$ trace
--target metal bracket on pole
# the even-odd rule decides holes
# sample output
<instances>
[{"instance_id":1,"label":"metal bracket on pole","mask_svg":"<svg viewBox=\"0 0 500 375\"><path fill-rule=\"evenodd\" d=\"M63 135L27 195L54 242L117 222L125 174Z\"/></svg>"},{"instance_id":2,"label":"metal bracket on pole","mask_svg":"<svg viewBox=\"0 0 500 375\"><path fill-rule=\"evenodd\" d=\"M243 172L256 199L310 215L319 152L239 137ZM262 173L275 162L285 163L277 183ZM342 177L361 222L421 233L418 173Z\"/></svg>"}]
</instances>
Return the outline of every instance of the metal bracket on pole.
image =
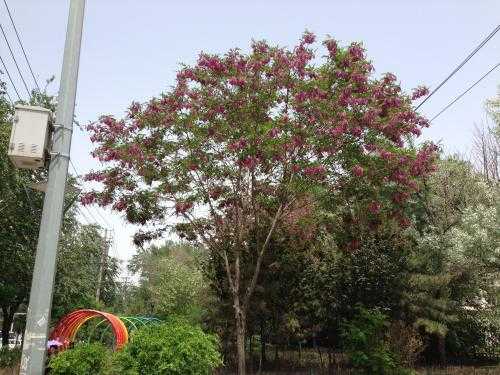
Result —
<instances>
[{"instance_id":1,"label":"metal bracket on pole","mask_svg":"<svg viewBox=\"0 0 500 375\"><path fill-rule=\"evenodd\" d=\"M49 153L51 157L55 158L56 157L60 157L67 158L68 160L70 159L70 155L68 154L63 153L59 152L51 152Z\"/></svg>"},{"instance_id":2,"label":"metal bracket on pole","mask_svg":"<svg viewBox=\"0 0 500 375\"><path fill-rule=\"evenodd\" d=\"M72 127L68 127L61 124L54 124L52 127L54 130L55 131L60 129L68 131L72 133L73 132L73 128Z\"/></svg>"}]
</instances>

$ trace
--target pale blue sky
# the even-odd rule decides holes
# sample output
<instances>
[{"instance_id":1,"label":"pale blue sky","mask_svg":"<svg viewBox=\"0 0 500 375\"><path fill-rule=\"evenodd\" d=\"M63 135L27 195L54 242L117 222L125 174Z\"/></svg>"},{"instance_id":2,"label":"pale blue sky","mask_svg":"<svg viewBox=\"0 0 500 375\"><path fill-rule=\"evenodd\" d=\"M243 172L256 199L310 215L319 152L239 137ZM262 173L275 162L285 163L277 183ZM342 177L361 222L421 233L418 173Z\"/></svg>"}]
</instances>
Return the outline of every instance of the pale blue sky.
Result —
<instances>
[{"instance_id":1,"label":"pale blue sky","mask_svg":"<svg viewBox=\"0 0 500 375\"><path fill-rule=\"evenodd\" d=\"M285 46L293 46L305 29L315 32L320 38L328 34L343 42L363 41L378 74L389 71L395 73L407 90L423 83L433 89L500 21L500 0L425 0L329 1L323 0L293 1L225 1L87 0L78 89L76 114L80 123L86 123L105 113L121 115L132 100L145 100L174 84L175 71L180 62L193 63L199 51L224 52L233 47L247 48L251 39L263 39ZM7 0L38 79L42 81L54 74L57 80L49 89L56 93L61 65L69 0ZM442 142L448 152L468 152L474 123L484 118L483 106L485 99L495 96L500 79L500 70L493 73L458 103L437 119L431 128L424 132L424 138ZM500 60L500 32L450 81L422 107L422 112L431 117L468 86ZM126 260L134 251L129 239L134 230L114 214L101 210L116 230L116 248L114 254ZM76 128L71 156L80 171L84 172L97 165L89 155L91 147L86 135ZM11 42L15 45L18 58L28 83L33 84L16 43L3 4L0 4L0 21L8 30ZM4 42L0 41L0 51L16 81L18 89L22 87Z\"/></svg>"}]
</instances>

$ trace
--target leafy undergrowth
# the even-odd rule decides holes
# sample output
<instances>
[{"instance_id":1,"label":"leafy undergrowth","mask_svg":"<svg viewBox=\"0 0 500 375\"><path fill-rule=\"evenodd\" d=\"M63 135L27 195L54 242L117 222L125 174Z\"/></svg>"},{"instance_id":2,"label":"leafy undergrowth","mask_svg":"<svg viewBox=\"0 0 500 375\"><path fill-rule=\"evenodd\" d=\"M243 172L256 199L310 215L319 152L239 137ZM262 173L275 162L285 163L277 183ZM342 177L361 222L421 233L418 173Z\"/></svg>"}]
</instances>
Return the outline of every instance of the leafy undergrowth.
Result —
<instances>
[{"instance_id":1,"label":"leafy undergrowth","mask_svg":"<svg viewBox=\"0 0 500 375\"><path fill-rule=\"evenodd\" d=\"M7 370L15 367L19 363L21 356L21 350L17 348L15 349L10 349L6 347L2 347L4 348L0 348L0 375L10 374Z\"/></svg>"}]
</instances>

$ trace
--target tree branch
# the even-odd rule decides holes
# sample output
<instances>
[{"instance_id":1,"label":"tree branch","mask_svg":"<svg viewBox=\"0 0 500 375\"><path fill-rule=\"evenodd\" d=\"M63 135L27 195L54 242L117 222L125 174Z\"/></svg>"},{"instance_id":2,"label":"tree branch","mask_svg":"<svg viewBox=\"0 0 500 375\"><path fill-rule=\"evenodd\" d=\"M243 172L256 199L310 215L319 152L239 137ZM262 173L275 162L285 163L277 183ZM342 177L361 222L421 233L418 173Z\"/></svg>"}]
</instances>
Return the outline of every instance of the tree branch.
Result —
<instances>
[{"instance_id":1,"label":"tree branch","mask_svg":"<svg viewBox=\"0 0 500 375\"><path fill-rule=\"evenodd\" d=\"M273 221L266 238L259 252L254 272L250 283L246 291L243 303L244 308L246 309L248 305L251 296L255 288L262 264L263 256L272 236L276 226L278 220L281 214L283 207L283 203L281 203L273 219Z\"/></svg>"}]
</instances>

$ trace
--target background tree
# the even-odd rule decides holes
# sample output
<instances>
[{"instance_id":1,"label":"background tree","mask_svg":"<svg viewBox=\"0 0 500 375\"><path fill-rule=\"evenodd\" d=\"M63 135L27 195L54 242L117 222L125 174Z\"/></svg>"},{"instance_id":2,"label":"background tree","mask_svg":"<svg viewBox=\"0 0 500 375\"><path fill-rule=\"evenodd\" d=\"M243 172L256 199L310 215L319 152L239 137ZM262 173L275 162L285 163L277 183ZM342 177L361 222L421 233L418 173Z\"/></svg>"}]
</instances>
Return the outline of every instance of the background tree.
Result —
<instances>
[{"instance_id":1,"label":"background tree","mask_svg":"<svg viewBox=\"0 0 500 375\"><path fill-rule=\"evenodd\" d=\"M0 265L0 303L3 317L2 330L2 345L7 345L10 327L14 316L20 305L26 301L31 285L31 274L34 261L34 251L36 244L43 200L43 194L33 190L28 186L43 179L43 172L20 170L14 168L7 156L13 111L12 107L5 97L4 84L1 82L0 109L0 229L0 257L2 261ZM46 101L51 101L48 97Z\"/></svg>"},{"instance_id":2,"label":"background tree","mask_svg":"<svg viewBox=\"0 0 500 375\"><path fill-rule=\"evenodd\" d=\"M100 307L96 300L97 276L100 270L101 255L105 240L102 234L102 229L96 225L81 225L77 224L73 227L64 229L59 247L52 315L52 319L57 320L63 315L79 308L85 308ZM105 265L101 287L101 303L108 306L113 306L116 296L116 288L115 281L118 275L119 267L117 260L108 256Z\"/></svg>"},{"instance_id":3,"label":"background tree","mask_svg":"<svg viewBox=\"0 0 500 375\"><path fill-rule=\"evenodd\" d=\"M365 57L363 48L356 42L343 49L332 38L324 41L328 54L313 64L315 36L307 31L294 50L270 46L264 42L254 42L248 56L235 49L222 56L201 54L196 66L183 68L178 74L176 87L143 105L133 103L126 118L120 121L108 115L88 127L97 146L92 154L108 166L104 170L88 174L88 179L104 183L102 190L89 192L82 201L88 204L96 202L124 212L131 223L152 224L157 228L137 234L137 242L155 238L166 231L165 217L174 212L178 219L177 230L189 240L201 242L214 256L222 258L234 309L239 374L245 374L245 355L244 346L247 314L262 266L263 258L275 233L296 201L317 188L343 192L345 199L364 196L354 205L369 218L383 216L405 223L404 203L417 190L420 177L429 173L434 155L434 147L425 147L417 152L404 146L404 138L420 132L429 123L412 109L412 101L427 93L427 89L419 88L411 95L402 93L394 75L388 73L378 80L372 75L373 67ZM249 276L242 275L242 257L253 252L255 261ZM355 248L357 239L345 237L344 241Z\"/></svg>"},{"instance_id":4,"label":"background tree","mask_svg":"<svg viewBox=\"0 0 500 375\"><path fill-rule=\"evenodd\" d=\"M498 123L493 126L489 126L483 125L482 127L476 126L473 138L473 158L481 173L483 173L486 179L496 182L500 181L500 124Z\"/></svg>"},{"instance_id":5,"label":"background tree","mask_svg":"<svg viewBox=\"0 0 500 375\"><path fill-rule=\"evenodd\" d=\"M131 272L139 276L139 282L133 294L130 298L135 300L134 313L139 314L146 312L163 317L180 316L193 321L200 321L205 307L205 303L210 293L204 282L203 275L199 268L199 250L187 244L181 243L177 244L170 241L159 247L155 246L139 249L138 253L134 255L129 263L128 267Z\"/></svg>"},{"instance_id":6,"label":"background tree","mask_svg":"<svg viewBox=\"0 0 500 375\"><path fill-rule=\"evenodd\" d=\"M415 241L409 261L411 269L405 302L409 314L408 319L434 337L429 346L429 353L438 352L443 363L445 359L445 340L450 330L456 325L461 325L459 317L466 315L470 317L470 311L476 311L479 318L485 307L498 311L496 303L495 280L498 280L498 240L493 229L498 219L496 203L498 199L498 188L489 184L485 177L475 172L471 164L450 156L438 162L438 171L427 180L426 187L421 193L422 208L418 210L418 215L412 236Z\"/></svg>"},{"instance_id":7,"label":"background tree","mask_svg":"<svg viewBox=\"0 0 500 375\"><path fill-rule=\"evenodd\" d=\"M496 97L486 101L486 112L493 122L493 124L484 124L480 127L476 126L474 133L472 155L475 163L479 168L480 172L489 180L496 182L500 181L500 94Z\"/></svg>"}]
</instances>

